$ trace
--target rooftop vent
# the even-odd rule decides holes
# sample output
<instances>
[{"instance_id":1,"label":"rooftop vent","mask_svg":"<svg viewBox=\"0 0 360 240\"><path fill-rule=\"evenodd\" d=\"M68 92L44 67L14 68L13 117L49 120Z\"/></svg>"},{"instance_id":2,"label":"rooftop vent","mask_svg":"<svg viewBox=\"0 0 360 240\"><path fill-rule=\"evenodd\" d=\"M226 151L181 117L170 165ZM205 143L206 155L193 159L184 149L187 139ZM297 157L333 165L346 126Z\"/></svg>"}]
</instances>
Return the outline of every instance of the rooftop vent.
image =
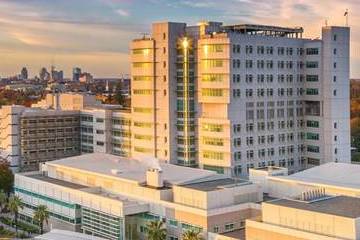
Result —
<instances>
[{"instance_id":1,"label":"rooftop vent","mask_svg":"<svg viewBox=\"0 0 360 240\"><path fill-rule=\"evenodd\" d=\"M325 199L329 197L326 193L325 188L320 188L322 189L317 189L306 191L301 193L299 200L302 201L308 202L312 202Z\"/></svg>"},{"instance_id":2,"label":"rooftop vent","mask_svg":"<svg viewBox=\"0 0 360 240\"><path fill-rule=\"evenodd\" d=\"M164 182L162 176L162 172L160 169L154 168L149 168L146 173L146 184L151 187L157 188L161 188L164 186Z\"/></svg>"},{"instance_id":3,"label":"rooftop vent","mask_svg":"<svg viewBox=\"0 0 360 240\"><path fill-rule=\"evenodd\" d=\"M122 173L119 169L111 169L111 174L116 175L118 175Z\"/></svg>"}]
</instances>

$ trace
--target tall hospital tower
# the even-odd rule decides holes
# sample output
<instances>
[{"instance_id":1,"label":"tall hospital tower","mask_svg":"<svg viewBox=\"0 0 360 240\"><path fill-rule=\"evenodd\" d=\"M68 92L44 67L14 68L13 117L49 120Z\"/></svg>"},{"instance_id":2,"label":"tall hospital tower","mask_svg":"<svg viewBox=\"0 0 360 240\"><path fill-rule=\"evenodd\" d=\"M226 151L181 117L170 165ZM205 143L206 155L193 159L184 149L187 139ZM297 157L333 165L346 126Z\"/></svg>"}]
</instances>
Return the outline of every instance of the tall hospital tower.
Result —
<instances>
[{"instance_id":1,"label":"tall hospital tower","mask_svg":"<svg viewBox=\"0 0 360 240\"><path fill-rule=\"evenodd\" d=\"M184 23L153 23L151 36L133 40L131 46L132 103L131 116L131 156L150 155L177 165L198 166L202 168L236 176L247 175L248 169L253 167L276 166L288 167L290 172L329 162L350 162L349 69L349 27L326 26L322 28L322 39L311 39L303 38L303 29L245 24L226 26L218 22L203 22L195 26L188 26Z\"/></svg>"}]
</instances>

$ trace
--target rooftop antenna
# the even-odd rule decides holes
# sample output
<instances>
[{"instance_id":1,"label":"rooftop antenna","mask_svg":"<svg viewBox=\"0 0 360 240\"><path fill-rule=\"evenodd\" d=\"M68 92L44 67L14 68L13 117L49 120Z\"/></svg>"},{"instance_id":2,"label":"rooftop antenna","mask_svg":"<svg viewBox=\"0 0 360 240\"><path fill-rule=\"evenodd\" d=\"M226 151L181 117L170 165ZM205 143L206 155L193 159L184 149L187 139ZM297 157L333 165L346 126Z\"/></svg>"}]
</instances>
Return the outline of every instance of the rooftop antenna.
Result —
<instances>
[{"instance_id":1,"label":"rooftop antenna","mask_svg":"<svg viewBox=\"0 0 360 240\"><path fill-rule=\"evenodd\" d=\"M348 16L349 18L349 11L347 8L344 14L346 22L346 27L348 27L349 20Z\"/></svg>"},{"instance_id":2,"label":"rooftop antenna","mask_svg":"<svg viewBox=\"0 0 360 240\"><path fill-rule=\"evenodd\" d=\"M141 33L142 37L142 39L146 39L146 37L150 34L146 33Z\"/></svg>"}]
</instances>

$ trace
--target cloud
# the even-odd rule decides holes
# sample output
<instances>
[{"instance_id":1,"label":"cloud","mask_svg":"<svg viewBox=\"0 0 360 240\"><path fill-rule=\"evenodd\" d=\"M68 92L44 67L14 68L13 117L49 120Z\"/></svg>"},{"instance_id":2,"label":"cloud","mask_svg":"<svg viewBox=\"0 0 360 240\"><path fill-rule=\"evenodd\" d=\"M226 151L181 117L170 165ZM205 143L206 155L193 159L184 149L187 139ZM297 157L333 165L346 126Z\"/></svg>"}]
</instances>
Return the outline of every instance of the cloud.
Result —
<instances>
[{"instance_id":1,"label":"cloud","mask_svg":"<svg viewBox=\"0 0 360 240\"><path fill-rule=\"evenodd\" d=\"M199 1L190 1L182 0L184 1L179 1L178 5L179 4L183 5L187 7L202 8L210 8L216 6L215 2L211 1L205 1L207 0Z\"/></svg>"},{"instance_id":2,"label":"cloud","mask_svg":"<svg viewBox=\"0 0 360 240\"><path fill-rule=\"evenodd\" d=\"M42 38L41 36L37 35L35 36L24 32L20 32L16 31L17 32L12 32L11 35L16 39L23 43L27 44L28 45L44 46L48 46L49 42L48 40Z\"/></svg>"},{"instance_id":3,"label":"cloud","mask_svg":"<svg viewBox=\"0 0 360 240\"><path fill-rule=\"evenodd\" d=\"M326 18L330 25L344 25L345 21L343 14L346 8L350 10L349 19L352 30L351 56L352 66L352 76L360 76L360 15L356 13L360 11L359 0L227 0L200 0L194 1L186 0L50 0L0 0L0 47L2 52L9 51L18 56L31 51L46 55L61 54L68 56L75 55L88 56L92 53L99 52L106 54L124 54L128 52L129 42L141 32L149 32L152 22L161 21L178 21L193 24L203 19L215 21L222 21L226 24L243 23L248 23L287 26L303 26L307 37L315 38L320 36L321 30ZM123 65L127 58L121 62L112 62L113 68L124 69ZM105 62L98 64L97 69L109 69ZM84 62L85 57L80 57L76 59ZM4 60L0 60L0 68ZM98 58L89 58L95 61ZM21 61L20 56L16 60ZM23 62L28 61L25 57Z\"/></svg>"},{"instance_id":4,"label":"cloud","mask_svg":"<svg viewBox=\"0 0 360 240\"><path fill-rule=\"evenodd\" d=\"M123 9L117 9L115 12L121 16L126 17L130 16L130 13L127 11Z\"/></svg>"}]
</instances>

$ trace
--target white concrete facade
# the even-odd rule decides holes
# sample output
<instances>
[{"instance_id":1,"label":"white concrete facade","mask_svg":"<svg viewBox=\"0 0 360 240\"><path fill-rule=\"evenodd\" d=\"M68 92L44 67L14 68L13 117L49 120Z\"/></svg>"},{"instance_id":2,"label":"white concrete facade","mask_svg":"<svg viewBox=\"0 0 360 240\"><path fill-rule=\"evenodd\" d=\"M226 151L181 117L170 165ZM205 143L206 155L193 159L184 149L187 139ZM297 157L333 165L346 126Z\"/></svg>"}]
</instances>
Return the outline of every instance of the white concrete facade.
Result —
<instances>
[{"instance_id":1,"label":"white concrete facade","mask_svg":"<svg viewBox=\"0 0 360 240\"><path fill-rule=\"evenodd\" d=\"M360 166L355 164L339 163L328 163L315 167L290 175L264 175L262 170L251 170L249 178L250 180L263 186L264 193L265 193L274 198L287 198L301 195L301 193L320 189L331 195L341 195L353 197L360 197L360 181L359 177L360 171Z\"/></svg>"},{"instance_id":2,"label":"white concrete facade","mask_svg":"<svg viewBox=\"0 0 360 240\"><path fill-rule=\"evenodd\" d=\"M147 140L132 141L132 150L141 150L145 153L176 164L187 165L195 165L230 175L241 176L248 175L248 168L271 166L287 167L290 173L327 162L350 162L349 79L349 27L323 27L322 32L322 39L309 39L301 38L302 28L287 29L274 27L247 25L223 26L219 23L208 22L195 26L188 26L183 23L157 23L153 25L153 33L147 38L134 40L131 45L132 56L133 110L142 111L141 115L133 113L134 119L147 119L150 133ZM264 31L258 34L259 29Z\"/></svg>"},{"instance_id":3,"label":"white concrete facade","mask_svg":"<svg viewBox=\"0 0 360 240\"><path fill-rule=\"evenodd\" d=\"M181 235L190 229L200 230L202 235L206 240L209 232L215 231L219 233L233 231L244 228L245 219L259 215L259 207L257 203L262 201L261 187L248 181L238 181L213 172L200 169L188 168L171 164L159 163L161 170L157 172L160 183L153 184L153 180L146 175L151 168L147 162L135 159L124 158L108 154L94 153L43 163L39 172L20 173L15 175L15 193L23 200L24 208L19 212L22 218L30 220L36 207L41 204L47 205L51 213L50 223L56 228L67 230L78 231L110 239L130 240L135 239L146 239L146 235L143 231L149 221L163 221L167 231L167 235L181 239ZM127 230L132 227L137 233L137 237L132 237L132 232ZM111 219L116 219L115 225L108 229L112 223ZM92 223L87 220L92 217L96 217ZM107 218L110 222L103 222L103 218Z\"/></svg>"}]
</instances>

